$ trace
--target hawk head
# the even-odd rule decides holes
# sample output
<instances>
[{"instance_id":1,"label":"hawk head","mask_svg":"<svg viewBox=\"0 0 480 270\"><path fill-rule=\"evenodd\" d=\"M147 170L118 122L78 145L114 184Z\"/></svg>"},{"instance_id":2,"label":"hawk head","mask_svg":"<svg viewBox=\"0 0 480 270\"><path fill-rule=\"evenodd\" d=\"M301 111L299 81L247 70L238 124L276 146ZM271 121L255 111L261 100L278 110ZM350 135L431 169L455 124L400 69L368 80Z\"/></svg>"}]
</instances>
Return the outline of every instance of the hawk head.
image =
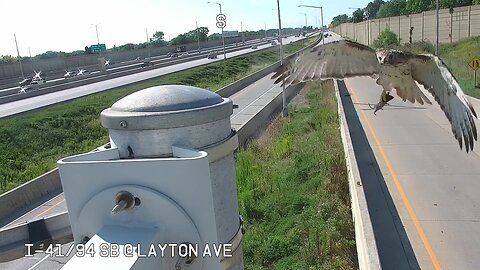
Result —
<instances>
[{"instance_id":1,"label":"hawk head","mask_svg":"<svg viewBox=\"0 0 480 270\"><path fill-rule=\"evenodd\" d=\"M408 60L408 53L403 52L395 50L376 49L376 55L378 60L380 64L390 65L395 66L405 64Z\"/></svg>"}]
</instances>

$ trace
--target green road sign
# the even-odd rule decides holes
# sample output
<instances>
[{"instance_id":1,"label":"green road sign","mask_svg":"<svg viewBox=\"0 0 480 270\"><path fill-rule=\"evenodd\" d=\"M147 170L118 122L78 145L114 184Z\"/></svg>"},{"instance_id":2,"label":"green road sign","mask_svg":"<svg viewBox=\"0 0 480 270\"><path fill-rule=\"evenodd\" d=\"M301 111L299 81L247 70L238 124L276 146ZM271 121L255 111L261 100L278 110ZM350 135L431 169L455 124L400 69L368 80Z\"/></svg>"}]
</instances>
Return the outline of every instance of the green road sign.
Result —
<instances>
[{"instance_id":1,"label":"green road sign","mask_svg":"<svg viewBox=\"0 0 480 270\"><path fill-rule=\"evenodd\" d=\"M91 45L90 48L92 53L97 53L104 52L106 51L106 47L105 44L94 44L96 45Z\"/></svg>"}]
</instances>

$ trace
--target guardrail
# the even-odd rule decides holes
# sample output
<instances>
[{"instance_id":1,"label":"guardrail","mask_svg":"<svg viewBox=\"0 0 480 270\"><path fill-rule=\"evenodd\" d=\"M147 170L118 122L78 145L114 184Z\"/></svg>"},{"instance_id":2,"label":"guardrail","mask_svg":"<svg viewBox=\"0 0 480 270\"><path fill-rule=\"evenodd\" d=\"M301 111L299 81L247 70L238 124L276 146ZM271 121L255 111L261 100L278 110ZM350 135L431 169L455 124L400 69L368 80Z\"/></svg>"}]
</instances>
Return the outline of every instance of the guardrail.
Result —
<instances>
[{"instance_id":1,"label":"guardrail","mask_svg":"<svg viewBox=\"0 0 480 270\"><path fill-rule=\"evenodd\" d=\"M354 152L353 144L350 135L350 133L341 98L337 79L334 81L335 91L337 99L337 103L340 125L340 129L344 150L348 174L349 186L351 201L352 214L355 228L355 236L359 266L360 270L375 269L381 269L379 256L372 225L366 199L365 193L361 184L361 178L356 158Z\"/></svg>"}]
</instances>

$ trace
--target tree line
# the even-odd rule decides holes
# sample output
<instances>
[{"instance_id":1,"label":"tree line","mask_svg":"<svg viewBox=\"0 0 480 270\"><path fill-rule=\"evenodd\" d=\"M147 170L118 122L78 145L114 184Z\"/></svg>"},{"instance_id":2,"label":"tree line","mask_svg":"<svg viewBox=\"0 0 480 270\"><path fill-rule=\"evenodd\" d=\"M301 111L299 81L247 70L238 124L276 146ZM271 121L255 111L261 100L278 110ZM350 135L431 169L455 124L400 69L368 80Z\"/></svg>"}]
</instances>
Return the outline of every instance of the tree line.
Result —
<instances>
[{"instance_id":1,"label":"tree line","mask_svg":"<svg viewBox=\"0 0 480 270\"><path fill-rule=\"evenodd\" d=\"M331 23L334 26L348 22L355 22L355 23L371 19L414 14L436 9L436 0L393 0L387 1L379 0L375 0L372 2L368 3L365 8L360 8L354 11L351 16L343 14L334 17ZM452 8L480 4L480 0L439 0L439 4L440 8Z\"/></svg>"},{"instance_id":2,"label":"tree line","mask_svg":"<svg viewBox=\"0 0 480 270\"><path fill-rule=\"evenodd\" d=\"M202 42L204 41L213 40L221 38L221 35L217 33L209 34L209 29L206 27L199 27L179 35L168 41L165 40L164 31L156 31L149 40L148 42L138 43L139 44L129 43L107 49L107 51L126 51L140 49L144 49L150 47L174 46L197 42L198 38ZM68 53L60 51L50 51L31 57L21 57L21 61L26 61L48 59L59 57L66 57L78 55L92 54L91 48L89 46L85 46L84 50L79 50ZM18 57L9 55L0 55L0 64L18 62ZM244 31L243 35L246 37L265 34L265 30L256 31ZM276 29L267 29L267 35L271 36L279 30ZM292 30L290 27L286 30Z\"/></svg>"}]
</instances>

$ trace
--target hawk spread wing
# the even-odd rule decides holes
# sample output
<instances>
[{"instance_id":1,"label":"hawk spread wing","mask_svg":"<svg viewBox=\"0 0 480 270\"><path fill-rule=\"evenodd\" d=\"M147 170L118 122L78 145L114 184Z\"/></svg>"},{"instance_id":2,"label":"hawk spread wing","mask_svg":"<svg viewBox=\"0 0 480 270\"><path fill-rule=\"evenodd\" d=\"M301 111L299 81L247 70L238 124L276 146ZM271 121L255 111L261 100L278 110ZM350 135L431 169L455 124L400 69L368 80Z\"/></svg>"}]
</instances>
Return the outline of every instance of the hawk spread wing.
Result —
<instances>
[{"instance_id":1,"label":"hawk spread wing","mask_svg":"<svg viewBox=\"0 0 480 270\"><path fill-rule=\"evenodd\" d=\"M459 144L462 149L462 137L465 144L466 151L473 150L474 140L477 140L477 132L475 123L473 116L477 117L476 113L473 107L466 97L454 76L450 72L447 67L438 57L431 55L417 55L409 59L413 78L427 90L432 94L450 122L452 126L452 131Z\"/></svg>"},{"instance_id":2,"label":"hawk spread wing","mask_svg":"<svg viewBox=\"0 0 480 270\"><path fill-rule=\"evenodd\" d=\"M367 46L347 40L339 40L305 50L292 55L286 59L286 64L282 65L276 72L272 78L276 79L275 83L281 82L285 78L285 85L294 84L306 81L320 79L342 79L346 77L361 76L368 76L379 73L380 65L377 60L375 51Z\"/></svg>"},{"instance_id":3,"label":"hawk spread wing","mask_svg":"<svg viewBox=\"0 0 480 270\"><path fill-rule=\"evenodd\" d=\"M341 79L359 76L374 76L379 77L376 82L387 91L395 89L397 94L405 101L418 102L423 104L423 100L430 103L428 99L419 88L415 82L423 85L435 98L451 123L453 132L461 148L464 141L466 151L473 150L474 140L477 140L477 131L473 118L478 116L463 92L458 83L446 66L439 58L432 55L416 55L408 53L396 52L400 57L401 65L388 65L379 53L364 45L348 40L340 40L323 45L318 45L295 54L286 59L285 63L277 69L272 77L277 83L281 82L287 85L313 80L324 79ZM392 68L395 72L391 74Z\"/></svg>"}]
</instances>

